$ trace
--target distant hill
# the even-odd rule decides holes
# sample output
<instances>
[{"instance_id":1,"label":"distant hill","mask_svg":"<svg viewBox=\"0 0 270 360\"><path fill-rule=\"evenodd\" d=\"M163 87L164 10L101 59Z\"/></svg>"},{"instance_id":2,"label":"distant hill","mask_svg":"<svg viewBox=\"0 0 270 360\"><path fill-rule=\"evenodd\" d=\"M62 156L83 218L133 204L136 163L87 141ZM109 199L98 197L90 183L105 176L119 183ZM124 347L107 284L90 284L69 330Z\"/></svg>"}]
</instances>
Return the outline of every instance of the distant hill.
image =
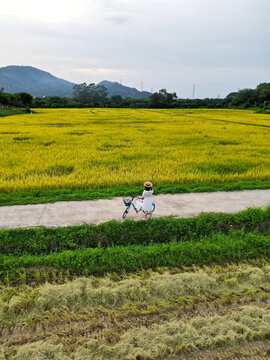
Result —
<instances>
[{"instance_id":1,"label":"distant hill","mask_svg":"<svg viewBox=\"0 0 270 360\"><path fill-rule=\"evenodd\" d=\"M74 83L58 78L49 73L30 66L18 66L12 65L10 66L0 68L0 88L4 88L4 91L10 93L26 92L36 97L51 96L72 97ZM115 95L120 95L123 97L129 97L141 99L147 98L152 94L145 91L140 92L136 89L121 85L120 83L107 81L103 81L98 84L106 86L108 93L108 97Z\"/></svg>"},{"instance_id":2,"label":"distant hill","mask_svg":"<svg viewBox=\"0 0 270 360\"><path fill-rule=\"evenodd\" d=\"M140 91L135 88L124 86L117 82L111 82L106 80L99 82L99 85L102 85L106 87L108 91L108 97L110 97L114 95L121 95L123 98L128 97L140 99L148 99L151 94L150 92L144 91Z\"/></svg>"},{"instance_id":3,"label":"distant hill","mask_svg":"<svg viewBox=\"0 0 270 360\"><path fill-rule=\"evenodd\" d=\"M9 66L0 68L0 88L3 87L5 92L13 93L22 92L26 92L32 95L41 97L46 96L54 96L71 97L72 95L74 83L58 78L54 76L49 73L30 66Z\"/></svg>"}]
</instances>

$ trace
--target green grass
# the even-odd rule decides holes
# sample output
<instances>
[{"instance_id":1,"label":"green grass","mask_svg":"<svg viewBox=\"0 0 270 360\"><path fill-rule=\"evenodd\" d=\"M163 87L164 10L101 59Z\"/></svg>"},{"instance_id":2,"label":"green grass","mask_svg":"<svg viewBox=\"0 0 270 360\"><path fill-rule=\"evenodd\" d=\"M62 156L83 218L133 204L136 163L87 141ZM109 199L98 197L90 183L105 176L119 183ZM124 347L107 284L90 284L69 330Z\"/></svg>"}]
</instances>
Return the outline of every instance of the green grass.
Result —
<instances>
[{"instance_id":1,"label":"green grass","mask_svg":"<svg viewBox=\"0 0 270 360\"><path fill-rule=\"evenodd\" d=\"M25 109L12 109L10 110L0 109L0 117L10 116L14 115L25 114L29 112Z\"/></svg>"},{"instance_id":2,"label":"green grass","mask_svg":"<svg viewBox=\"0 0 270 360\"><path fill-rule=\"evenodd\" d=\"M58 253L52 253L48 255L36 256L31 255L17 256L12 256L0 255L0 277L18 278L18 273L35 269L40 269L49 267L59 271L67 270L74 275L83 275L86 270L88 274L101 275L111 272L120 273L126 272L127 273L150 268L154 269L158 267L172 267L189 266L193 264L200 265L215 263L237 262L238 261L263 257L270 255L270 235L263 235L252 233L246 233L237 231L226 234L215 234L210 237L203 238L199 241L189 241L181 243L175 242L166 243L151 245L136 245L120 246L104 248L99 247L82 250L69 250Z\"/></svg>"},{"instance_id":3,"label":"green grass","mask_svg":"<svg viewBox=\"0 0 270 360\"><path fill-rule=\"evenodd\" d=\"M243 228L245 232L256 231L262 233L270 233L270 206L266 210L251 208L236 214L202 214L193 218L172 218L174 217L152 219L151 221L140 221L126 220L123 222L111 221L97 225L88 225L53 228L18 229L4 230L0 231L0 254L19 256L25 254L40 255L67 250L71 250L101 247L121 246L132 245L145 245L165 243L173 241L179 242L194 241L199 241L202 237L206 237L216 233L227 233L233 230L241 231Z\"/></svg>"},{"instance_id":4,"label":"green grass","mask_svg":"<svg viewBox=\"0 0 270 360\"><path fill-rule=\"evenodd\" d=\"M73 189L47 189L20 192L4 193L0 194L0 206L18 205L52 203L59 201L79 201L84 200L107 199L115 197L127 196L130 193L137 195L142 193L143 187L141 186L120 186L101 189ZM264 181L259 180L255 181L241 181L235 182L213 183L208 182L204 183L184 184L171 184L155 186L154 191L155 195L162 194L173 194L180 193L201 192L226 191L261 189L270 189L270 180Z\"/></svg>"}]
</instances>

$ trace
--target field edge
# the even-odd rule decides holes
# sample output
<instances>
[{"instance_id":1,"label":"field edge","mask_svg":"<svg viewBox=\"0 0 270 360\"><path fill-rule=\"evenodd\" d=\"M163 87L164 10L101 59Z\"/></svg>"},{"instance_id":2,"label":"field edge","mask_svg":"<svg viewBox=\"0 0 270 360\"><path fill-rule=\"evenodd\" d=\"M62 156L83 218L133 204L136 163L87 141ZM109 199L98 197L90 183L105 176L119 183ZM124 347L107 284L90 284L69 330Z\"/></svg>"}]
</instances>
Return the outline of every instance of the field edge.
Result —
<instances>
[{"instance_id":1,"label":"field edge","mask_svg":"<svg viewBox=\"0 0 270 360\"><path fill-rule=\"evenodd\" d=\"M116 197L127 196L130 194L140 195L143 190L143 186L138 185L134 186L120 186L101 189L46 189L40 189L29 191L19 191L8 193L4 193L0 194L0 206L25 205L34 204L53 203L59 201L78 201L104 199L110 199ZM270 180L254 180L250 181L239 181L235 182L213 183L208 182L189 184L166 184L154 186L154 195L165 194L173 194L203 192L228 191L250 190L263 189L270 189Z\"/></svg>"}]
</instances>

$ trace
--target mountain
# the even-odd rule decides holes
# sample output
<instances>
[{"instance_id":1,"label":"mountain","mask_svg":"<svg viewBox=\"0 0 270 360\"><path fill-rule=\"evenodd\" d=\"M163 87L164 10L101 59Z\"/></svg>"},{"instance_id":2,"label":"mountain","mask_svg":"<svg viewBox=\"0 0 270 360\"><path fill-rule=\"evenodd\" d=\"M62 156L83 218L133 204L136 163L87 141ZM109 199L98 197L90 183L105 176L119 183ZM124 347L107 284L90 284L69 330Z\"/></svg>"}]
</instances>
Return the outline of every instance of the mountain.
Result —
<instances>
[{"instance_id":1,"label":"mountain","mask_svg":"<svg viewBox=\"0 0 270 360\"><path fill-rule=\"evenodd\" d=\"M123 98L128 97L140 99L148 99L151 94L150 92L144 91L139 91L135 88L124 86L117 82L111 82L106 80L99 82L99 85L102 85L106 87L108 91L108 97L110 97L114 95L121 95Z\"/></svg>"},{"instance_id":2,"label":"mountain","mask_svg":"<svg viewBox=\"0 0 270 360\"><path fill-rule=\"evenodd\" d=\"M0 68L0 88L4 88L4 91L10 93L26 92L36 97L51 96L71 97L72 95L74 83L58 78L49 73L31 66L17 66L14 65ZM139 91L135 88L124 86L119 83L104 80L98 84L103 85L108 89L108 97L115 95L120 95L124 98L129 97L140 99L147 99L152 93L144 91Z\"/></svg>"},{"instance_id":3,"label":"mountain","mask_svg":"<svg viewBox=\"0 0 270 360\"><path fill-rule=\"evenodd\" d=\"M58 78L54 76L49 73L30 66L12 66L14 65L0 68L0 88L4 87L4 91L9 93L26 92L36 97L51 96L71 97L72 95L74 83Z\"/></svg>"}]
</instances>

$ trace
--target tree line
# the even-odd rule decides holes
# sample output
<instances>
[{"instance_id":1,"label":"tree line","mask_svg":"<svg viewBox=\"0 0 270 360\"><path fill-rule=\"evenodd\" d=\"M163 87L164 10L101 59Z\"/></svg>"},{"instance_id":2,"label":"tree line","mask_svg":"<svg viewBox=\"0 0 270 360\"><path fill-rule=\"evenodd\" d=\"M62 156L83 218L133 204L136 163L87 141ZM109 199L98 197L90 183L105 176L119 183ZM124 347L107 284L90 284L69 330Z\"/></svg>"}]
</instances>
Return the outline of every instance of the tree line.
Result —
<instances>
[{"instance_id":1,"label":"tree line","mask_svg":"<svg viewBox=\"0 0 270 360\"><path fill-rule=\"evenodd\" d=\"M0 88L0 104L2 107L11 108L28 108L34 105L34 100L33 96L25 92L22 92L14 94L9 93L5 93L3 88Z\"/></svg>"},{"instance_id":2,"label":"tree line","mask_svg":"<svg viewBox=\"0 0 270 360\"><path fill-rule=\"evenodd\" d=\"M270 83L261 83L254 89L244 89L228 94L225 98L185 99L178 98L175 92L171 93L164 89L154 93L147 99L136 99L128 97L124 98L119 95L113 95L109 99L107 89L103 85L99 85L82 83L74 86L72 98L55 96L37 97L35 98L29 94L24 92L15 94L5 93L4 89L0 89L0 105L8 107L22 107L27 108L31 107L42 108L63 108L92 107L125 108L240 108L244 109L252 107L265 108L270 108Z\"/></svg>"}]
</instances>

